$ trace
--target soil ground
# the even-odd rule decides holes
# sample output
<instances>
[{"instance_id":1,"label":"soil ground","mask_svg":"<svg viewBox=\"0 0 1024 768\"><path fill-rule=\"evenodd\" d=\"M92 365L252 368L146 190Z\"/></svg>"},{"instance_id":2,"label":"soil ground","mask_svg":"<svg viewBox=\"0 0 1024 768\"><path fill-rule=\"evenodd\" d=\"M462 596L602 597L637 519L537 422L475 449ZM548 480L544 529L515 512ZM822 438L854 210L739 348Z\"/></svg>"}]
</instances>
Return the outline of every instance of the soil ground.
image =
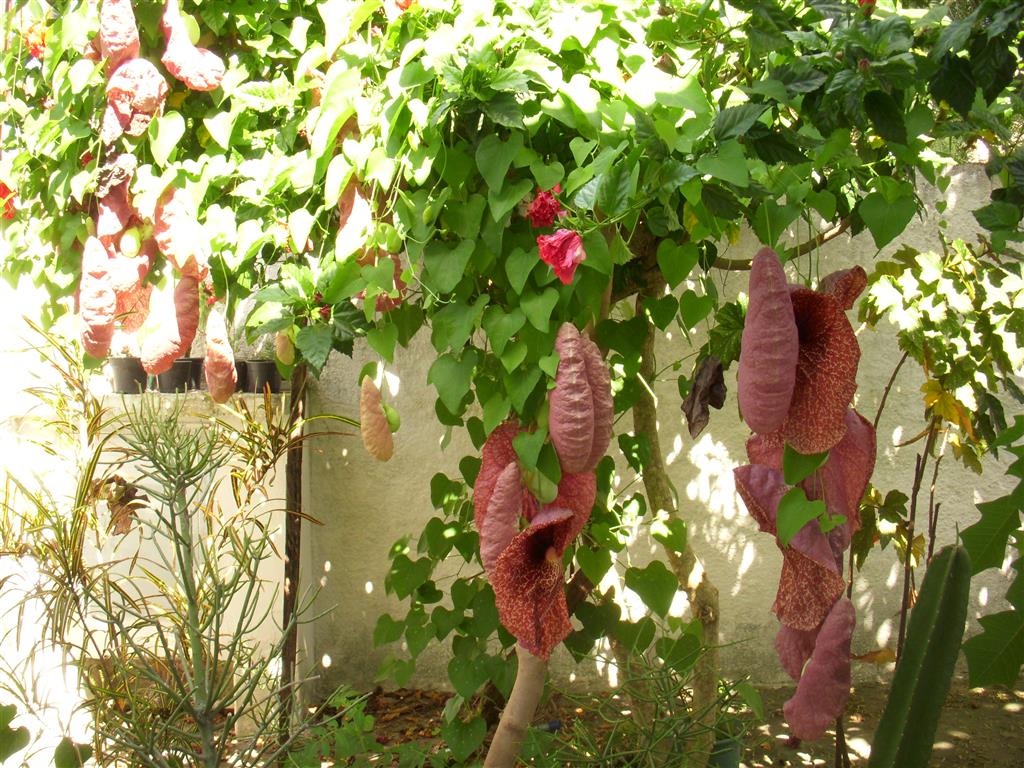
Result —
<instances>
[{"instance_id":1,"label":"soil ground","mask_svg":"<svg viewBox=\"0 0 1024 768\"><path fill-rule=\"evenodd\" d=\"M1024 690L968 689L964 683L957 682L948 696L940 721L930 768L1024 768ZM792 743L783 718L782 705L792 693L791 689L762 689L767 722L753 723L745 738L742 765L746 768L766 768L806 766L833 766L835 758L833 732L818 742ZM436 742L443 719L443 706L451 694L433 691L402 689L395 691L375 691L367 703L367 711L376 717L376 738L386 746L412 741L423 743ZM875 682L855 686L846 712L845 729L851 766L866 766L871 741L888 694L888 687ZM579 720L599 736L604 725L588 716L588 708L580 705L579 696L569 699L555 694L540 714L538 721L559 720L565 733Z\"/></svg>"}]
</instances>

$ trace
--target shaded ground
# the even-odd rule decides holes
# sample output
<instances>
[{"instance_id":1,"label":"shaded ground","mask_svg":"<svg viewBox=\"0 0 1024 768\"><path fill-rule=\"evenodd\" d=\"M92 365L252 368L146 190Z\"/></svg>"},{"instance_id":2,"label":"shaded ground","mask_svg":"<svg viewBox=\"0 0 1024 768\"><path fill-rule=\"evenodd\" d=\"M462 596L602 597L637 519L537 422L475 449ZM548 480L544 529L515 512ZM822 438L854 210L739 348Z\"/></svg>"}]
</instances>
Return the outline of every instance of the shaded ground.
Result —
<instances>
[{"instance_id":1,"label":"shaded ground","mask_svg":"<svg viewBox=\"0 0 1024 768\"><path fill-rule=\"evenodd\" d=\"M968 690L963 683L955 683L943 710L931 763L931 768L1024 768L1024 691ZM367 711L375 716L375 736L382 744L391 745L413 741L426 745L436 741L443 721L443 707L450 694L441 692L401 689L388 692L376 691L367 702ZM755 724L745 739L743 766L754 768L834 765L834 747L831 735L817 743L791 744L782 714L782 706L792 689L762 690L768 723ZM886 702L888 688L876 682L856 686L847 710L846 729L851 765L865 767L873 732ZM539 721L559 720L565 733L578 723L586 724L599 738L605 724L596 721L575 697L573 701L555 695L540 714Z\"/></svg>"}]
</instances>

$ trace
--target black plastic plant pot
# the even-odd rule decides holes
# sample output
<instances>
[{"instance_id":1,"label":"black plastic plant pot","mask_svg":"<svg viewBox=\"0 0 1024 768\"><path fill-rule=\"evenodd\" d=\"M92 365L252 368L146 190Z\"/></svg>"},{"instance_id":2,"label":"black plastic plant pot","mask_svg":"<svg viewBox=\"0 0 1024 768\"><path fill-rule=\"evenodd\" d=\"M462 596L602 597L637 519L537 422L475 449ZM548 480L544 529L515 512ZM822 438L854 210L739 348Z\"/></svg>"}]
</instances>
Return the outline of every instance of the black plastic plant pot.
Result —
<instances>
[{"instance_id":1,"label":"black plastic plant pot","mask_svg":"<svg viewBox=\"0 0 1024 768\"><path fill-rule=\"evenodd\" d=\"M186 392L190 387L190 379L192 368L192 362L186 358L180 358L174 361L170 370L157 375L157 390L162 393L173 393Z\"/></svg>"},{"instance_id":2,"label":"black plastic plant pot","mask_svg":"<svg viewBox=\"0 0 1024 768\"><path fill-rule=\"evenodd\" d=\"M244 360L236 360L234 362L237 376L235 390L237 392L247 392L248 370L248 363Z\"/></svg>"},{"instance_id":3,"label":"black plastic plant pot","mask_svg":"<svg viewBox=\"0 0 1024 768\"><path fill-rule=\"evenodd\" d=\"M183 358L189 361L191 365L188 382L188 390L199 390L203 388L205 381L203 366L204 359L201 357L189 357Z\"/></svg>"},{"instance_id":4,"label":"black plastic plant pot","mask_svg":"<svg viewBox=\"0 0 1024 768\"><path fill-rule=\"evenodd\" d=\"M247 366L246 386L243 391L255 393L262 393L268 383L272 394L280 392L281 384L280 376L274 361L262 360L249 360Z\"/></svg>"},{"instance_id":5,"label":"black plastic plant pot","mask_svg":"<svg viewBox=\"0 0 1024 768\"><path fill-rule=\"evenodd\" d=\"M113 392L121 394L140 394L146 390L148 376L143 368L139 357L124 357L122 358L111 358L109 362L112 374Z\"/></svg>"}]
</instances>

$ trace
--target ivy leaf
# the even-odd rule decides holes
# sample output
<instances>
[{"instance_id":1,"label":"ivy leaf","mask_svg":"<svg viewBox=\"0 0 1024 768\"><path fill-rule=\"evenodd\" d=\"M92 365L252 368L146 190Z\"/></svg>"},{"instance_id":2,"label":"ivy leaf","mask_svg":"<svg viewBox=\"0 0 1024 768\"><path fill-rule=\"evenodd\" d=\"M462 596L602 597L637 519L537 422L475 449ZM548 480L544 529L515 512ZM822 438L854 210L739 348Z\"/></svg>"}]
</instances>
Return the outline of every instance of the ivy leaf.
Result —
<instances>
[{"instance_id":1,"label":"ivy leaf","mask_svg":"<svg viewBox=\"0 0 1024 768\"><path fill-rule=\"evenodd\" d=\"M697 160L696 167L700 172L728 182L738 187L746 187L749 182L749 174L746 157L740 144L735 139L719 144L717 152L709 155L704 155Z\"/></svg>"},{"instance_id":2,"label":"ivy leaf","mask_svg":"<svg viewBox=\"0 0 1024 768\"><path fill-rule=\"evenodd\" d=\"M295 345L316 375L318 376L326 363L332 348L334 334L331 325L318 325L302 327L296 335Z\"/></svg>"},{"instance_id":3,"label":"ivy leaf","mask_svg":"<svg viewBox=\"0 0 1024 768\"><path fill-rule=\"evenodd\" d=\"M963 646L969 669L969 681L971 686L985 686L996 684L1012 687L1017 682L1024 659L1024 612L1009 610L978 618L983 631L967 640Z\"/></svg>"},{"instance_id":4,"label":"ivy leaf","mask_svg":"<svg viewBox=\"0 0 1024 768\"><path fill-rule=\"evenodd\" d=\"M679 585L678 578L659 560L655 560L643 569L631 567L626 570L625 577L625 585L641 597L645 604L660 617L666 617Z\"/></svg>"},{"instance_id":5,"label":"ivy leaf","mask_svg":"<svg viewBox=\"0 0 1024 768\"><path fill-rule=\"evenodd\" d=\"M587 579L593 584L599 584L612 565L612 559L611 552L604 548L593 550L580 546L576 551L575 556L576 560Z\"/></svg>"},{"instance_id":6,"label":"ivy leaf","mask_svg":"<svg viewBox=\"0 0 1024 768\"><path fill-rule=\"evenodd\" d=\"M487 335L495 354L500 356L509 340L522 328L526 321L526 317L523 311L518 307L507 313L498 306L490 306L486 311L483 318L482 326Z\"/></svg>"},{"instance_id":7,"label":"ivy leaf","mask_svg":"<svg viewBox=\"0 0 1024 768\"><path fill-rule=\"evenodd\" d=\"M505 263L505 271L514 292L518 295L522 293L530 274L539 262L539 255L536 250L525 250L521 248L516 248L507 257Z\"/></svg>"},{"instance_id":8,"label":"ivy leaf","mask_svg":"<svg viewBox=\"0 0 1024 768\"><path fill-rule=\"evenodd\" d=\"M682 322L686 329L691 330L702 320L707 317L714 307L715 301L713 297L705 295L700 297L693 291L689 289L679 298L679 309Z\"/></svg>"},{"instance_id":9,"label":"ivy leaf","mask_svg":"<svg viewBox=\"0 0 1024 768\"><path fill-rule=\"evenodd\" d=\"M175 148L185 132L185 120L179 112L171 111L152 121L149 131L150 147L154 159L161 167L166 165L170 154Z\"/></svg>"},{"instance_id":10,"label":"ivy leaf","mask_svg":"<svg viewBox=\"0 0 1024 768\"><path fill-rule=\"evenodd\" d=\"M475 155L476 163L479 170L490 190L499 190L503 187L506 176L513 160L523 146L523 133L514 131L507 142L502 142L495 133L490 134L483 139L477 148Z\"/></svg>"},{"instance_id":11,"label":"ivy leaf","mask_svg":"<svg viewBox=\"0 0 1024 768\"><path fill-rule=\"evenodd\" d=\"M675 317L679 306L679 302L673 294L668 294L659 298L649 297L643 302L643 309L655 326L664 331Z\"/></svg>"},{"instance_id":12,"label":"ivy leaf","mask_svg":"<svg viewBox=\"0 0 1024 768\"><path fill-rule=\"evenodd\" d=\"M653 538L661 543L670 551L681 553L686 549L687 541L687 529L684 521L674 516L659 517L651 523L651 534Z\"/></svg>"},{"instance_id":13,"label":"ivy leaf","mask_svg":"<svg viewBox=\"0 0 1024 768\"><path fill-rule=\"evenodd\" d=\"M64 737L55 749L54 758L54 768L80 768L89 760L93 753L92 749L89 745L75 744L69 737Z\"/></svg>"},{"instance_id":14,"label":"ivy leaf","mask_svg":"<svg viewBox=\"0 0 1024 768\"><path fill-rule=\"evenodd\" d=\"M398 641L402 636L405 626L404 622L397 620L385 613L378 617L373 634L373 642L375 647L377 647Z\"/></svg>"},{"instance_id":15,"label":"ivy leaf","mask_svg":"<svg viewBox=\"0 0 1024 768\"><path fill-rule=\"evenodd\" d=\"M827 514L826 506L822 500L808 501L803 489L798 487L790 490L780 499L777 514L777 530L780 543L784 546L788 546L791 540L806 524L820 516Z\"/></svg>"},{"instance_id":16,"label":"ivy leaf","mask_svg":"<svg viewBox=\"0 0 1024 768\"><path fill-rule=\"evenodd\" d=\"M394 356L394 351L398 338L398 327L390 323L385 324L380 324L368 330L366 335L367 341L371 347L375 351L388 362L393 362Z\"/></svg>"},{"instance_id":17,"label":"ivy leaf","mask_svg":"<svg viewBox=\"0 0 1024 768\"><path fill-rule=\"evenodd\" d=\"M539 331L545 333L549 330L551 316L559 297L557 290L552 287L548 287L543 292L524 295L521 301L521 307L531 325Z\"/></svg>"},{"instance_id":18,"label":"ivy leaf","mask_svg":"<svg viewBox=\"0 0 1024 768\"><path fill-rule=\"evenodd\" d=\"M862 199L858 207L860 215L871 233L877 249L881 249L902 233L917 211L916 204L912 197L899 197L889 202L881 192L872 192Z\"/></svg>"},{"instance_id":19,"label":"ivy leaf","mask_svg":"<svg viewBox=\"0 0 1024 768\"><path fill-rule=\"evenodd\" d=\"M684 675L690 670L700 656L702 648L701 639L695 634L687 632L677 638L665 637L659 638L655 645L656 653L665 665L675 670L677 674Z\"/></svg>"},{"instance_id":20,"label":"ivy leaf","mask_svg":"<svg viewBox=\"0 0 1024 768\"><path fill-rule=\"evenodd\" d=\"M492 188L488 194L488 202L493 220L498 223L532 190L533 186L531 179L522 179L514 183L508 183L499 190Z\"/></svg>"},{"instance_id":21,"label":"ivy leaf","mask_svg":"<svg viewBox=\"0 0 1024 768\"><path fill-rule=\"evenodd\" d=\"M699 254L696 244L689 242L682 244L677 244L665 238L659 243L656 253L657 262L660 270L671 288L675 288L685 280L698 262Z\"/></svg>"},{"instance_id":22,"label":"ivy leaf","mask_svg":"<svg viewBox=\"0 0 1024 768\"><path fill-rule=\"evenodd\" d=\"M386 586L400 599L405 599L429 578L432 567L432 561L425 557L412 562L406 555L402 554L395 557L392 561L391 567L386 577Z\"/></svg>"},{"instance_id":23,"label":"ivy leaf","mask_svg":"<svg viewBox=\"0 0 1024 768\"><path fill-rule=\"evenodd\" d=\"M11 756L28 746L30 739L30 734L27 728L23 727L12 729L9 724L17 715L17 707L13 705L2 705L0 709L0 763L4 762Z\"/></svg>"},{"instance_id":24,"label":"ivy leaf","mask_svg":"<svg viewBox=\"0 0 1024 768\"><path fill-rule=\"evenodd\" d=\"M468 700L474 695L481 685L487 681L488 676L486 667L482 659L478 656L470 658L460 655L455 655L448 664L448 676L456 692Z\"/></svg>"},{"instance_id":25,"label":"ivy leaf","mask_svg":"<svg viewBox=\"0 0 1024 768\"><path fill-rule=\"evenodd\" d=\"M797 452L787 443L784 448L783 463L784 479L787 485L795 486L826 464L830 451L814 454L802 454Z\"/></svg>"},{"instance_id":26,"label":"ivy leaf","mask_svg":"<svg viewBox=\"0 0 1024 768\"><path fill-rule=\"evenodd\" d=\"M453 414L458 413L462 402L469 389L476 362L476 355L470 350L466 350L460 357L456 357L451 351L437 358L431 366L428 375L428 382L434 384L443 405Z\"/></svg>"},{"instance_id":27,"label":"ivy leaf","mask_svg":"<svg viewBox=\"0 0 1024 768\"><path fill-rule=\"evenodd\" d=\"M616 639L626 649L634 653L641 653L646 650L654 639L656 631L656 625L650 617L644 617L637 622L620 621L614 629L613 633Z\"/></svg>"},{"instance_id":28,"label":"ivy leaf","mask_svg":"<svg viewBox=\"0 0 1024 768\"><path fill-rule=\"evenodd\" d=\"M425 247L423 254L426 271L425 282L430 288L439 293L449 293L458 285L465 273L466 269L475 247L474 241L466 239L461 241L456 245L442 241L434 240Z\"/></svg>"},{"instance_id":29,"label":"ivy leaf","mask_svg":"<svg viewBox=\"0 0 1024 768\"><path fill-rule=\"evenodd\" d=\"M462 722L458 717L441 727L441 735L458 764L462 764L481 746L487 734L487 725L482 717L477 717L467 723Z\"/></svg>"}]
</instances>

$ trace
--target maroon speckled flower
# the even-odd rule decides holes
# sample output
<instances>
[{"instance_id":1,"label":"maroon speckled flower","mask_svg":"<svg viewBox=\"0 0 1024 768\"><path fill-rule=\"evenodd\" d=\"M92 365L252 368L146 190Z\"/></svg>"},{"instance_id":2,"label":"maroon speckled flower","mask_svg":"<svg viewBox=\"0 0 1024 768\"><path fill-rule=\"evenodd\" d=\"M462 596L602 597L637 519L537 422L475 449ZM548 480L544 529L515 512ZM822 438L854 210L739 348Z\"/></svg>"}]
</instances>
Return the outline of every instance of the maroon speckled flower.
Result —
<instances>
[{"instance_id":1,"label":"maroon speckled flower","mask_svg":"<svg viewBox=\"0 0 1024 768\"><path fill-rule=\"evenodd\" d=\"M566 229L559 229L554 234L538 236L537 241L541 260L550 265L561 282L565 284L571 284L577 266L585 260L586 256L580 236L574 231Z\"/></svg>"},{"instance_id":2,"label":"maroon speckled flower","mask_svg":"<svg viewBox=\"0 0 1024 768\"><path fill-rule=\"evenodd\" d=\"M867 281L862 269L856 268L827 276L822 282L822 290L816 291L800 286L791 286L785 292L780 282L783 272L777 256L769 249L763 249L755 258L751 276L750 303L751 311L744 329L739 367L739 396L742 410L754 432L769 432L781 427L782 437L798 452L810 455L828 450L841 440L846 431L845 414L855 391L860 349L845 310L851 307ZM792 329L795 325L798 342L795 361L792 352Z\"/></svg>"},{"instance_id":3,"label":"maroon speckled flower","mask_svg":"<svg viewBox=\"0 0 1024 768\"><path fill-rule=\"evenodd\" d=\"M855 610L850 600L843 598L834 604L817 633L809 662L800 676L795 694L784 706L783 710L794 736L806 740L820 739L829 727L842 712L849 698L851 681L850 652L852 635L856 621Z\"/></svg>"},{"instance_id":4,"label":"maroon speckled flower","mask_svg":"<svg viewBox=\"0 0 1024 768\"><path fill-rule=\"evenodd\" d=\"M527 651L542 659L548 659L552 650L572 631L565 599L562 556L567 527L572 525L573 511L551 507L539 512L528 528L515 536L498 558L491 579L500 621Z\"/></svg>"},{"instance_id":5,"label":"maroon speckled flower","mask_svg":"<svg viewBox=\"0 0 1024 768\"><path fill-rule=\"evenodd\" d=\"M811 520L794 536L786 548L779 544L783 554L783 563L778 590L773 609L782 624L799 630L813 630L819 625L845 588L846 584L827 537L822 532L816 520ZM738 492L762 531L777 537L776 519L779 501L788 490L780 471L758 464L752 464L735 468L734 475Z\"/></svg>"},{"instance_id":6,"label":"maroon speckled flower","mask_svg":"<svg viewBox=\"0 0 1024 768\"><path fill-rule=\"evenodd\" d=\"M542 228L552 226L559 217L565 215L561 205L554 195L561 192L561 184L557 184L551 191L538 190L536 196L530 203L526 213L533 227Z\"/></svg>"}]
</instances>

